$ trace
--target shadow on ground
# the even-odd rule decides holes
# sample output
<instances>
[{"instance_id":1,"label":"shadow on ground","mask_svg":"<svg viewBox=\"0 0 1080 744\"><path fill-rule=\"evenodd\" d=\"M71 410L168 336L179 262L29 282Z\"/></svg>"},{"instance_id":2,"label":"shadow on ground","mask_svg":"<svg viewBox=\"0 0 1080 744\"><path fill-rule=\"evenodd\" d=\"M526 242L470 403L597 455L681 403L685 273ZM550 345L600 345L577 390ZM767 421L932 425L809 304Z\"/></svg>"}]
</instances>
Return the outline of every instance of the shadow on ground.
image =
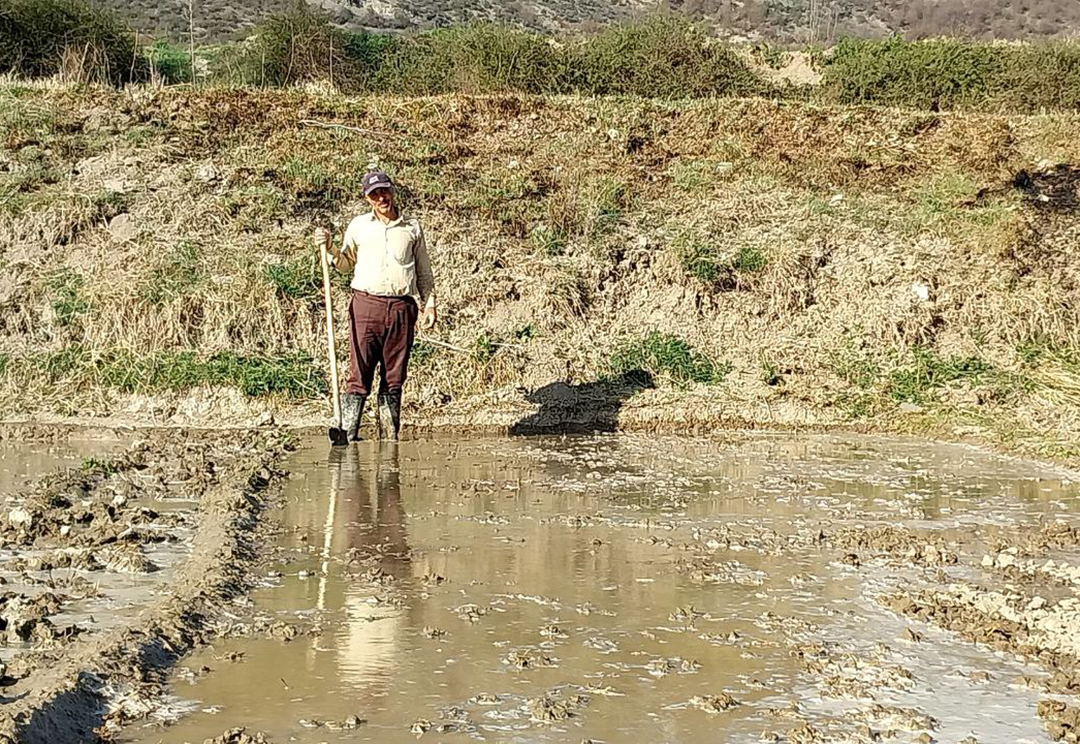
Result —
<instances>
[{"instance_id":1,"label":"shadow on ground","mask_svg":"<svg viewBox=\"0 0 1080 744\"><path fill-rule=\"evenodd\" d=\"M526 395L526 401L540 406L537 411L514 424L510 429L511 435L530 435L572 432L611 432L617 430L618 414L626 400L643 390L655 387L651 374L642 370L633 370L616 377L572 386L563 382L554 382L537 389Z\"/></svg>"}]
</instances>

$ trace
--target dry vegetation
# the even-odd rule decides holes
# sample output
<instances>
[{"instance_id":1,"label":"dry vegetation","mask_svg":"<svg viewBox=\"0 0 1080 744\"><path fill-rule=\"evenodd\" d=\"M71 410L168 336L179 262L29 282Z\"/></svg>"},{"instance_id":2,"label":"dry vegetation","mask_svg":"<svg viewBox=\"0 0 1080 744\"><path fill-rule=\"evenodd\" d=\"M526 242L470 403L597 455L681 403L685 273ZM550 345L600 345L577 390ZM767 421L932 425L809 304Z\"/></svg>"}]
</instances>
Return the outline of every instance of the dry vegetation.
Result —
<instances>
[{"instance_id":1,"label":"dry vegetation","mask_svg":"<svg viewBox=\"0 0 1080 744\"><path fill-rule=\"evenodd\" d=\"M320 304L309 230L320 220L342 225L358 206L357 183L369 164L389 168L432 234L443 307L443 328L419 344L411 393L413 421L541 428L567 418L587 423L664 424L868 425L892 429L941 427L1063 457L1074 453L1079 389L1077 201L1078 116L1011 117L915 113L743 100L680 103L525 97L348 98L311 91L95 89L9 83L0 88L0 390L6 414L130 414L145 420L250 420L271 409L283 420L317 421L324 409ZM301 126L304 119L347 125L355 130Z\"/></svg>"},{"instance_id":2,"label":"dry vegetation","mask_svg":"<svg viewBox=\"0 0 1080 744\"><path fill-rule=\"evenodd\" d=\"M1022 39L1074 36L1080 21L1080 6L1071 0L1034 0L1024 3L999 0L746 0L667 0L666 6L678 14L706 22L722 34L785 42L830 42L842 36L879 37L893 32L916 38L946 35L963 35L977 38ZM490 0L464 0L439 4L426 0L337 0L316 5L329 10L339 24L352 29L410 30L480 21L519 25L536 30L553 31L587 28L628 20L657 10L658 4L649 0L516 0L507 3ZM260 20L289 6L289 0L236 0L232 3L194 2L190 25L187 0L104 0L104 5L120 12L144 33L186 40L191 29L200 41L228 39L249 29Z\"/></svg>"}]
</instances>

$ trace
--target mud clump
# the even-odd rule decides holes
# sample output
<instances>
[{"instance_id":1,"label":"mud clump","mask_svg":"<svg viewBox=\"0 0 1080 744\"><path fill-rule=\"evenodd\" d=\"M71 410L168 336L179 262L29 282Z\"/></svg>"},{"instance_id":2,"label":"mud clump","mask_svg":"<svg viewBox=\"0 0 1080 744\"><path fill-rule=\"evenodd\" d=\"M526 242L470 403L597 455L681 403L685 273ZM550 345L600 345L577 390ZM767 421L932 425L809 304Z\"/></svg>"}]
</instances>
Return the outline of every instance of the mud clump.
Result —
<instances>
[{"instance_id":1,"label":"mud clump","mask_svg":"<svg viewBox=\"0 0 1080 744\"><path fill-rule=\"evenodd\" d=\"M718 695L712 695L696 696L690 699L689 703L691 706L710 713L719 713L724 712L740 705L732 696L726 693L722 693Z\"/></svg>"},{"instance_id":2,"label":"mud clump","mask_svg":"<svg viewBox=\"0 0 1080 744\"><path fill-rule=\"evenodd\" d=\"M1052 740L1076 744L1080 741L1080 708L1069 705L1062 701L1050 700L1044 700L1039 703L1037 710L1039 716L1043 721L1048 734Z\"/></svg>"},{"instance_id":3,"label":"mud clump","mask_svg":"<svg viewBox=\"0 0 1080 744\"><path fill-rule=\"evenodd\" d=\"M247 733L246 728L235 728L224 732L222 735L204 740L203 744L274 744L263 732Z\"/></svg>"},{"instance_id":4,"label":"mud clump","mask_svg":"<svg viewBox=\"0 0 1080 744\"><path fill-rule=\"evenodd\" d=\"M852 527L840 529L832 533L820 533L820 540L826 545L847 551L862 550L886 555L894 559L899 559L920 567L933 567L956 564L959 558L949 544L940 537L932 534L920 534L907 529L889 525L866 528Z\"/></svg>"},{"instance_id":5,"label":"mud clump","mask_svg":"<svg viewBox=\"0 0 1080 744\"><path fill-rule=\"evenodd\" d=\"M1080 587L1080 567L1061 561L1047 560L1042 562L1021 557L1019 549L1014 546L997 553L984 555L981 563L982 567L1002 573L1007 578L1013 581L1033 580L1038 579L1054 584Z\"/></svg>"},{"instance_id":6,"label":"mud clump","mask_svg":"<svg viewBox=\"0 0 1080 744\"><path fill-rule=\"evenodd\" d=\"M65 631L58 630L48 618L59 611L63 598L51 593L44 593L31 598L15 592L5 592L0 597L0 640L5 644L13 644L30 642L43 643L72 637L79 632L73 626Z\"/></svg>"},{"instance_id":7,"label":"mud clump","mask_svg":"<svg viewBox=\"0 0 1080 744\"><path fill-rule=\"evenodd\" d=\"M571 695L565 698L556 697L549 694L540 697L528 699L523 706L524 711L532 721L540 723L552 723L566 720L577 715L590 701L588 696L579 694Z\"/></svg>"},{"instance_id":8,"label":"mud clump","mask_svg":"<svg viewBox=\"0 0 1080 744\"><path fill-rule=\"evenodd\" d=\"M1022 640L1026 635L1024 628L1017 622L1001 618L993 618L967 605L942 601L934 592L926 592L915 596L899 595L885 599L884 604L892 611L957 632L971 640L985 644L1002 651L1017 650Z\"/></svg>"},{"instance_id":9,"label":"mud clump","mask_svg":"<svg viewBox=\"0 0 1080 744\"><path fill-rule=\"evenodd\" d=\"M1041 555L1051 550L1062 550L1080 546L1080 527L1074 526L1063 520L1058 520L1035 529L1015 529L996 535L994 543L995 551L999 553L1012 549L1014 554L1029 557Z\"/></svg>"}]
</instances>

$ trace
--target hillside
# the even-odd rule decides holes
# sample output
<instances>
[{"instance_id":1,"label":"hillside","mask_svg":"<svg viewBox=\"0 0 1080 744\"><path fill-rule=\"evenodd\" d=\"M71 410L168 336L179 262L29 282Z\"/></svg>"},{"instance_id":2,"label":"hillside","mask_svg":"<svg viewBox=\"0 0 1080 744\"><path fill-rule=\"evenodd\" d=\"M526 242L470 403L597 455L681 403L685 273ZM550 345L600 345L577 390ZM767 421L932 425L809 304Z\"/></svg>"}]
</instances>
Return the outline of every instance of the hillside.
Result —
<instances>
[{"instance_id":1,"label":"hillside","mask_svg":"<svg viewBox=\"0 0 1080 744\"><path fill-rule=\"evenodd\" d=\"M160 423L321 422L326 413L322 305L309 231L322 220L342 226L358 207L358 179L370 164L385 166L400 179L406 204L429 226L443 309L443 325L419 343L407 405L412 423L535 430L555 426L835 426L966 435L1061 458L1075 455L1080 407L1080 285L1077 115L1006 117L827 107L749 99L684 103L521 97L354 98L304 91L102 89L5 83L0 90L0 385L5 417L98 417ZM336 308L344 321L344 277Z\"/></svg>"},{"instance_id":2,"label":"hillside","mask_svg":"<svg viewBox=\"0 0 1080 744\"><path fill-rule=\"evenodd\" d=\"M1080 4L1069 0L1032 0L1024 4L1003 0L809 0L667 0L667 8L713 26L721 35L793 43L829 43L841 36L879 37L895 32L918 38L945 35L968 36L983 39L1031 39L1047 37L1075 37L1080 26ZM491 0L461 0L451 3L433 3L428 0L320 0L311 3L329 12L341 24L349 28L404 30L482 21L517 24L537 30L564 31L599 26L657 11L658 4L649 0L517 0L508 3ZM232 0L228 2L192 2L194 34L200 41L228 39L248 29L260 19L287 8L292 0ZM187 0L101 0L104 5L116 9L144 33L187 39L189 28Z\"/></svg>"}]
</instances>

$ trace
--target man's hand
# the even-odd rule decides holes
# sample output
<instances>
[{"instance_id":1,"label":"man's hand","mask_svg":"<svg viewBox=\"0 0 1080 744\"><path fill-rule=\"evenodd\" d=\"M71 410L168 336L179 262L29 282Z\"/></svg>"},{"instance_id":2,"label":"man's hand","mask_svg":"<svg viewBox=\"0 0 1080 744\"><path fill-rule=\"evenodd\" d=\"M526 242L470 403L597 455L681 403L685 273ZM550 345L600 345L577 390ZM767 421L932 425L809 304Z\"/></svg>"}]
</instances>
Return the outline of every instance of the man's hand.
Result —
<instances>
[{"instance_id":1,"label":"man's hand","mask_svg":"<svg viewBox=\"0 0 1080 744\"><path fill-rule=\"evenodd\" d=\"M435 303L434 301L429 301L424 308L422 323L422 330L431 330L435 325L437 321L438 315Z\"/></svg>"},{"instance_id":2,"label":"man's hand","mask_svg":"<svg viewBox=\"0 0 1080 744\"><path fill-rule=\"evenodd\" d=\"M333 244L333 233L325 227L321 227L316 230L315 237L316 244L322 249L332 258L337 258L340 252Z\"/></svg>"}]
</instances>

